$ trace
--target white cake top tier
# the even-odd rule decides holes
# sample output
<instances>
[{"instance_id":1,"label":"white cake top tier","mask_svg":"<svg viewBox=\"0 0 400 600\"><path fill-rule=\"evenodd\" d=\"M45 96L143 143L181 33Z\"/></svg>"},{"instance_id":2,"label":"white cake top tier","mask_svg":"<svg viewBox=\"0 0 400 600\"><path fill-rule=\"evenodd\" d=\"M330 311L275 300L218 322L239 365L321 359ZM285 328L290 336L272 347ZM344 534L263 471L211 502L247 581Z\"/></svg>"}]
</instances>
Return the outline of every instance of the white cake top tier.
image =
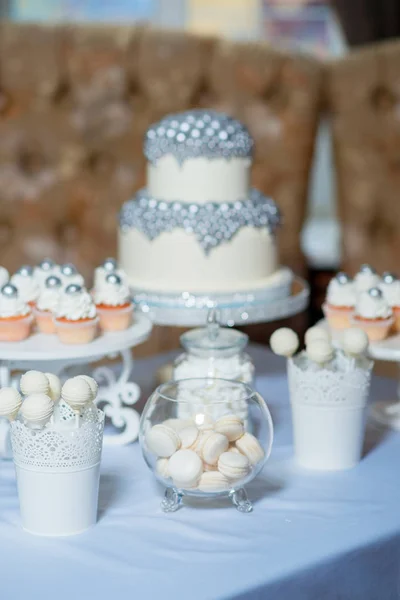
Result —
<instances>
[{"instance_id":1,"label":"white cake top tier","mask_svg":"<svg viewBox=\"0 0 400 600\"><path fill-rule=\"evenodd\" d=\"M149 162L155 164L164 156L171 154L181 164L190 159L202 157L210 159L230 159L235 157L248 158L252 156L253 140L244 124L223 113L210 110L197 109L167 116L157 123L153 124L147 131L144 147L144 153Z\"/></svg>"},{"instance_id":2,"label":"white cake top tier","mask_svg":"<svg viewBox=\"0 0 400 600\"><path fill-rule=\"evenodd\" d=\"M148 159L147 176L147 186L149 194L155 198L169 202L178 201L187 203L230 202L246 199L249 191L252 147L253 141L246 127L241 123L225 114L207 110L194 110L167 117L150 127L146 135L144 151Z\"/></svg>"}]
</instances>

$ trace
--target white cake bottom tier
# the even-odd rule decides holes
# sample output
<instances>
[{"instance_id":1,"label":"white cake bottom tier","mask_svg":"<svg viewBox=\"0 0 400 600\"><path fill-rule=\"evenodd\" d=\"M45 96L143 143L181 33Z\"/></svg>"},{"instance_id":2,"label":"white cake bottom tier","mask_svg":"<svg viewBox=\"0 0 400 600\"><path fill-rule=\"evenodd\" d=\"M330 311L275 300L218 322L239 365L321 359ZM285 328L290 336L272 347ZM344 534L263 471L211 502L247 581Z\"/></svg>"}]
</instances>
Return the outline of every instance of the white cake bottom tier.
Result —
<instances>
[{"instance_id":1,"label":"white cake bottom tier","mask_svg":"<svg viewBox=\"0 0 400 600\"><path fill-rule=\"evenodd\" d=\"M277 252L274 236L265 228L244 227L228 242L222 243L206 255L194 235L178 229L160 234L156 239L150 240L142 233L134 228L119 232L119 257L121 268L126 271L129 283L134 289L142 289L166 292L231 292L270 285L281 290L283 295L288 295L293 275L289 269L278 269Z\"/></svg>"}]
</instances>

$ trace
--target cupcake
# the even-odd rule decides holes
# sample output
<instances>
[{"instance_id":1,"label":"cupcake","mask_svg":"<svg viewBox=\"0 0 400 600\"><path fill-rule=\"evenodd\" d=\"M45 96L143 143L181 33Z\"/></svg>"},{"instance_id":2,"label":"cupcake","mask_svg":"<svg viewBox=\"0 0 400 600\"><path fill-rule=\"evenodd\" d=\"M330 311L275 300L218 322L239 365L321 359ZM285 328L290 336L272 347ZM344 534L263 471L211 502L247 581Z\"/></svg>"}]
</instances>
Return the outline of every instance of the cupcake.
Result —
<instances>
[{"instance_id":1,"label":"cupcake","mask_svg":"<svg viewBox=\"0 0 400 600\"><path fill-rule=\"evenodd\" d=\"M381 280L379 276L374 268L367 264L363 264L360 268L359 272L354 276L354 282L357 294L359 294L372 288L379 286Z\"/></svg>"},{"instance_id":2,"label":"cupcake","mask_svg":"<svg viewBox=\"0 0 400 600\"><path fill-rule=\"evenodd\" d=\"M0 295L0 341L8 341L13 342L20 341L26 338L30 335L33 319L30 306L20 297L18 290L13 284L7 283L1 288Z\"/></svg>"},{"instance_id":3,"label":"cupcake","mask_svg":"<svg viewBox=\"0 0 400 600\"><path fill-rule=\"evenodd\" d=\"M326 300L323 309L325 316L330 327L338 330L350 327L351 323L351 317L354 311L356 300L356 294L355 285L351 278L346 273L340 272L331 280L328 286Z\"/></svg>"},{"instance_id":4,"label":"cupcake","mask_svg":"<svg viewBox=\"0 0 400 600\"><path fill-rule=\"evenodd\" d=\"M94 292L94 298L100 321L100 327L105 331L119 331L127 329L132 324L133 305L130 296L129 288L125 284L117 273L109 273L105 279L99 282Z\"/></svg>"},{"instance_id":5,"label":"cupcake","mask_svg":"<svg viewBox=\"0 0 400 600\"><path fill-rule=\"evenodd\" d=\"M102 264L95 269L94 274L94 290L96 290L99 285L104 282L107 276L112 273L116 273L121 279L123 283L127 284L127 280L125 272L121 269L119 269L117 261L113 258L106 258Z\"/></svg>"},{"instance_id":6,"label":"cupcake","mask_svg":"<svg viewBox=\"0 0 400 600\"><path fill-rule=\"evenodd\" d=\"M54 315L54 320L57 334L62 342L70 344L83 344L91 342L96 336L97 332L98 319L95 305L91 296L84 288L76 284L71 284L61 293L59 302Z\"/></svg>"},{"instance_id":7,"label":"cupcake","mask_svg":"<svg viewBox=\"0 0 400 600\"><path fill-rule=\"evenodd\" d=\"M33 275L40 287L44 286L46 279L51 275L59 275L59 268L57 264L52 260L47 258L42 261L34 269Z\"/></svg>"},{"instance_id":8,"label":"cupcake","mask_svg":"<svg viewBox=\"0 0 400 600\"><path fill-rule=\"evenodd\" d=\"M24 265L11 277L10 282L17 287L21 299L32 307L34 307L40 292L40 288L36 279L34 276L34 272L32 267L28 265Z\"/></svg>"},{"instance_id":9,"label":"cupcake","mask_svg":"<svg viewBox=\"0 0 400 600\"><path fill-rule=\"evenodd\" d=\"M382 292L384 297L391 308L393 312L394 322L393 326L396 331L400 332L400 281L394 274L387 272L383 273L381 282L379 287Z\"/></svg>"},{"instance_id":10,"label":"cupcake","mask_svg":"<svg viewBox=\"0 0 400 600\"><path fill-rule=\"evenodd\" d=\"M60 266L59 271L58 277L62 280L63 288L69 287L67 286L71 284L76 284L83 287L85 284L83 276L78 272L75 266L71 263L66 263Z\"/></svg>"},{"instance_id":11,"label":"cupcake","mask_svg":"<svg viewBox=\"0 0 400 600\"><path fill-rule=\"evenodd\" d=\"M375 287L367 291L362 292L357 299L354 316L351 323L364 330L367 334L370 341L379 341L385 339L388 335L394 320L392 310L382 292L379 288Z\"/></svg>"},{"instance_id":12,"label":"cupcake","mask_svg":"<svg viewBox=\"0 0 400 600\"><path fill-rule=\"evenodd\" d=\"M45 282L45 286L41 291L34 309L34 313L38 330L42 333L48 334L52 334L56 333L56 330L53 316L59 303L62 290L62 282L60 278L54 275L50 275Z\"/></svg>"}]
</instances>

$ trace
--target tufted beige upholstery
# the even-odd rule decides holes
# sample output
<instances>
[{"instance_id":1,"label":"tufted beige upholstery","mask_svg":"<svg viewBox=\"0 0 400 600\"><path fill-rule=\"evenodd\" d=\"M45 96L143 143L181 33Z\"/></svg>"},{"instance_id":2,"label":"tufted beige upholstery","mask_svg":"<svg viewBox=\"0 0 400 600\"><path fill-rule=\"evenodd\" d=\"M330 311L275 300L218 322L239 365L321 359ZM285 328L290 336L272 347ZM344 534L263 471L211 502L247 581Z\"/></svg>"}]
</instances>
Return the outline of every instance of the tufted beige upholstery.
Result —
<instances>
[{"instance_id":1,"label":"tufted beige upholstery","mask_svg":"<svg viewBox=\"0 0 400 600\"><path fill-rule=\"evenodd\" d=\"M327 96L331 107L337 181L339 214L343 230L343 266L353 274L362 262L369 262L378 269L399 271L400 237L400 203L399 199L400 177L400 42L393 42L370 47L352 52L349 56L332 64L327 71Z\"/></svg>"},{"instance_id":2,"label":"tufted beige upholstery","mask_svg":"<svg viewBox=\"0 0 400 600\"><path fill-rule=\"evenodd\" d=\"M282 261L300 271L304 266L299 244L299 236L305 214L308 180L320 99L321 68L313 60L276 52L265 44L237 44L174 32L156 31L148 28L86 26L69 28L3 24L0 33L0 241L1 263L13 270L23 262L35 262L47 254L61 261L72 261L87 275L102 258L116 252L117 213L120 207L145 181L142 139L148 125L169 112L196 107L212 107L226 111L245 121L256 141L254 184L275 198L284 213L285 224L280 237Z\"/></svg>"}]
</instances>

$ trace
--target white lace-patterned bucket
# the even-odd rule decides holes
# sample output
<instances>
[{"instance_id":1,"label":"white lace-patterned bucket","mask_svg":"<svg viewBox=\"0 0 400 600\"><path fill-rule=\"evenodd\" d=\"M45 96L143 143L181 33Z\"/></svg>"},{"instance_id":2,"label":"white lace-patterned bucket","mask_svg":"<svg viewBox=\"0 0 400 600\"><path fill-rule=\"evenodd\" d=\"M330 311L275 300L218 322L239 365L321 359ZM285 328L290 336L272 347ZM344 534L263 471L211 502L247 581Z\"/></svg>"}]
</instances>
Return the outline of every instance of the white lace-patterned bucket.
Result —
<instances>
[{"instance_id":1,"label":"white lace-patterned bucket","mask_svg":"<svg viewBox=\"0 0 400 600\"><path fill-rule=\"evenodd\" d=\"M295 455L299 464L306 468L324 470L337 470L351 468L359 462L362 451L365 428L366 407L369 391L373 362L363 358L355 363L342 354L338 353L333 365L328 368L319 368L314 365L307 365L305 354L301 353L288 361L288 377L292 416Z\"/></svg>"},{"instance_id":2,"label":"white lace-patterned bucket","mask_svg":"<svg viewBox=\"0 0 400 600\"><path fill-rule=\"evenodd\" d=\"M11 423L11 439L16 472L22 524L25 530L38 535L55 536L64 536L80 533L95 524L97 520L97 513L100 467L103 440L104 414L101 410L97 410L97 418L86 419L79 428L66 428L62 429L52 426L39 430L33 430L18 420Z\"/></svg>"}]
</instances>

